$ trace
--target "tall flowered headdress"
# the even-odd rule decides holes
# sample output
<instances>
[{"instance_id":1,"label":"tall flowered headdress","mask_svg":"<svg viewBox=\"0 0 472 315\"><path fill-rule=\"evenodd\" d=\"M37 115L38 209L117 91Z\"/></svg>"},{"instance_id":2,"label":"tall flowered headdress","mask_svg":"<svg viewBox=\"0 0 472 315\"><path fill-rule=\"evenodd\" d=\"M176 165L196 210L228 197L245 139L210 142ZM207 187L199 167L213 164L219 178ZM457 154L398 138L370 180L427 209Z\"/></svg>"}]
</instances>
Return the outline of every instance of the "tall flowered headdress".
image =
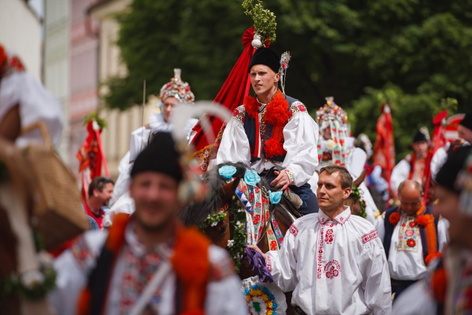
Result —
<instances>
[{"instance_id":1,"label":"tall flowered headdress","mask_svg":"<svg viewBox=\"0 0 472 315\"><path fill-rule=\"evenodd\" d=\"M174 76L171 81L162 86L160 93L160 97L161 101L162 101L169 97L175 97L179 102L188 103L194 103L195 97L191 90L190 86L187 82L183 82L181 78L181 69L176 68L174 71Z\"/></svg>"},{"instance_id":2,"label":"tall flowered headdress","mask_svg":"<svg viewBox=\"0 0 472 315\"><path fill-rule=\"evenodd\" d=\"M320 140L317 147L318 149L318 155L319 161L323 161L323 150L321 144L323 132L326 128L330 128L331 135L331 139L326 142L326 148L331 151L331 160L329 162L343 166L345 165L346 150L345 145L345 140L347 136L347 114L342 108L335 103L333 97L326 97L326 101L325 105L319 108L316 113L316 120L319 126L320 134Z\"/></svg>"}]
</instances>

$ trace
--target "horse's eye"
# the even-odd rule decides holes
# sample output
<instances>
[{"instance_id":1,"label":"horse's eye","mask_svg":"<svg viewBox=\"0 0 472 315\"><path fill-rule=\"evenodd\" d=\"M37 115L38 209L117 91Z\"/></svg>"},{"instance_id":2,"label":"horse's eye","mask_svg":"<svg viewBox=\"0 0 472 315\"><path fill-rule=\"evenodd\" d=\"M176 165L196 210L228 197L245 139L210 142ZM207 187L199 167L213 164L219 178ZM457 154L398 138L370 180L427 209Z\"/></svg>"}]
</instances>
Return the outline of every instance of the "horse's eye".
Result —
<instances>
[{"instance_id":1,"label":"horse's eye","mask_svg":"<svg viewBox=\"0 0 472 315\"><path fill-rule=\"evenodd\" d=\"M226 225L222 226L219 230L220 234L225 234L227 231L227 226Z\"/></svg>"}]
</instances>

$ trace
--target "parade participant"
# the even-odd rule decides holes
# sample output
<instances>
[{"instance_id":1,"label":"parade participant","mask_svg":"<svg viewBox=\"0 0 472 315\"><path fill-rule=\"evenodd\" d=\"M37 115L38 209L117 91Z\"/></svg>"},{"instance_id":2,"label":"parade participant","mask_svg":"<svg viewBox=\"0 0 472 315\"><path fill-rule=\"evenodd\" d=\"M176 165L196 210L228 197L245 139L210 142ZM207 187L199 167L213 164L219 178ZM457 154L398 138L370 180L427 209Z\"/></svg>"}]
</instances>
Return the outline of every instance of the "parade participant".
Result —
<instances>
[{"instance_id":1,"label":"parade participant","mask_svg":"<svg viewBox=\"0 0 472 315\"><path fill-rule=\"evenodd\" d=\"M462 146L468 146L472 144L472 113L466 113L460 122L457 128L458 137L459 138L452 142L453 143L449 142L444 146L438 149L433 156L431 163L431 171L434 177L442 165L446 160L448 152L453 151Z\"/></svg>"},{"instance_id":2,"label":"parade participant","mask_svg":"<svg viewBox=\"0 0 472 315\"><path fill-rule=\"evenodd\" d=\"M391 306L390 281L386 258L377 232L372 224L359 216L352 215L350 210L344 203L351 193L352 177L345 168L337 165L328 165L320 170L317 192L320 213L306 215L296 220L285 237L280 251L270 251L265 254L266 264L278 286L285 292L293 290L292 304L296 306L298 314L390 314Z\"/></svg>"},{"instance_id":3,"label":"parade participant","mask_svg":"<svg viewBox=\"0 0 472 315\"><path fill-rule=\"evenodd\" d=\"M423 191L421 185L417 181L411 180L405 180L400 185L398 189L398 194L400 206L389 209L381 216L377 218L376 227L384 246L388 262L390 275L392 279L392 292L394 292L396 298L409 286L425 276L427 269L427 264L433 259L439 256L441 251L447 240L447 224L446 220L440 220L431 214L431 209L423 204L422 199Z\"/></svg>"},{"instance_id":4,"label":"parade participant","mask_svg":"<svg viewBox=\"0 0 472 315\"><path fill-rule=\"evenodd\" d=\"M417 315L442 314L467 314L472 312L472 307L470 295L471 285L472 246L471 242L472 236L470 227L472 223L472 217L469 212L472 207L470 196L471 191L469 186L472 180L472 147L459 147L456 151L449 152L445 162L440 169L436 177L435 196L437 200L434 206L434 212L443 216L449 221L449 241L443 253L443 257L432 262L425 278L408 288L393 306L394 314Z\"/></svg>"},{"instance_id":5,"label":"parade participant","mask_svg":"<svg viewBox=\"0 0 472 315\"><path fill-rule=\"evenodd\" d=\"M151 115L149 123L135 130L131 133L130 144L130 150L121 160L119 166L120 175L117 180L113 196L111 200L111 205L110 214L121 212L131 214L134 210L134 204L128 193L129 179L129 174L136 156L145 148L152 138L155 133L161 131L169 132L172 127L170 123L170 117L175 106L179 103L193 103L195 99L189 84L181 80L181 69L176 68L174 71L174 77L167 83L163 85L160 91L160 101L158 105L160 112L156 114ZM186 128L189 140L190 140L193 126L197 123L197 119L191 118L187 123ZM109 225L111 221L108 214L105 220L105 225Z\"/></svg>"},{"instance_id":6,"label":"parade participant","mask_svg":"<svg viewBox=\"0 0 472 315\"><path fill-rule=\"evenodd\" d=\"M367 151L354 146L355 142L355 138L347 136L347 132L348 126L347 122L348 118L346 112L339 106L334 101L333 97L327 97L324 105L317 110L316 115L316 122L320 125L319 140L317 145L318 157L320 163L317 168L318 170L326 165L334 164L346 167L354 180L360 177L364 168L368 158ZM375 219L379 212L375 203L365 183L363 181L358 187L361 192L366 205L366 217L371 223L375 223ZM309 181L312 186L316 187L317 176L316 175Z\"/></svg>"},{"instance_id":7,"label":"parade participant","mask_svg":"<svg viewBox=\"0 0 472 315\"><path fill-rule=\"evenodd\" d=\"M267 176L271 185L276 189L283 190L288 187L302 199L303 203L298 211L304 214L318 211L316 197L307 182L312 177L318 162L316 154L318 127L308 113L306 107L299 101L284 94L278 87L281 76L279 72L280 63L278 55L268 48L263 47L256 50L253 56L248 70L255 97L248 96L245 100L245 104L238 107L233 113L233 117L227 124L222 137L216 160L216 164L231 162L244 162L259 173ZM271 168L276 168L272 173Z\"/></svg>"},{"instance_id":8,"label":"parade participant","mask_svg":"<svg viewBox=\"0 0 472 315\"><path fill-rule=\"evenodd\" d=\"M20 59L13 52L6 50L0 43L0 136L14 142L19 146L24 146L32 142L43 143L44 139L39 129L24 133L25 128L39 121L44 123L51 138L56 147L60 142L63 125L63 120L60 106L56 99L30 74L26 71Z\"/></svg>"},{"instance_id":9,"label":"parade participant","mask_svg":"<svg viewBox=\"0 0 472 315\"><path fill-rule=\"evenodd\" d=\"M159 131L148 146L138 155L131 171L130 194L135 202L136 210L130 218L125 214L116 215L110 230L90 231L70 249L55 261L55 266L58 272L57 289L51 294L50 299L58 314L73 314L78 301L80 314L140 314L144 313L175 314L220 314L248 314L240 289L241 283L235 274L231 259L223 249L210 245L210 241L196 230L182 227L178 218L179 208L178 191L183 175L179 161L180 157L175 148L171 135Z\"/></svg>"},{"instance_id":10,"label":"parade participant","mask_svg":"<svg viewBox=\"0 0 472 315\"><path fill-rule=\"evenodd\" d=\"M417 180L421 185L425 186L424 180L428 177L427 175L430 169L429 165L430 161L429 151L430 139L429 134L426 128L420 128L415 134L412 141L413 152L409 154L398 163L395 166L392 171L390 182L392 191L396 196L398 193L398 187L401 182L407 179Z\"/></svg>"},{"instance_id":11,"label":"parade participant","mask_svg":"<svg viewBox=\"0 0 472 315\"><path fill-rule=\"evenodd\" d=\"M85 213L95 221L99 229L103 228L102 222L105 215L105 211L104 208L107 207L112 196L113 192L114 185L114 181L109 178L100 176L93 179L88 188L88 199L83 201L83 205Z\"/></svg>"}]
</instances>

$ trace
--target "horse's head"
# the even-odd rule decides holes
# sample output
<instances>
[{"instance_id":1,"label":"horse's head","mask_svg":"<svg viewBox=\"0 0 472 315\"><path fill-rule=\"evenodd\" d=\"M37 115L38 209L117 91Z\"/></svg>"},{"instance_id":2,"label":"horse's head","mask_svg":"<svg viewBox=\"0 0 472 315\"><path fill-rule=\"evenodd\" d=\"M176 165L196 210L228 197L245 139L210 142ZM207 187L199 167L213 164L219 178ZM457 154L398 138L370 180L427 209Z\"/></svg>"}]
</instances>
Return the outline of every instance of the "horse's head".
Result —
<instances>
[{"instance_id":1,"label":"horse's head","mask_svg":"<svg viewBox=\"0 0 472 315\"><path fill-rule=\"evenodd\" d=\"M209 186L210 193L205 200L198 202L192 202L187 204L182 210L180 214L181 219L186 226L198 226L217 246L226 247L231 237L230 216L230 205L234 202L235 190L244 174L246 167L243 163L226 163L213 168L207 172L203 180L205 180ZM223 165L230 165L236 167L236 172L233 176L233 180L229 181L218 173L219 167Z\"/></svg>"}]
</instances>

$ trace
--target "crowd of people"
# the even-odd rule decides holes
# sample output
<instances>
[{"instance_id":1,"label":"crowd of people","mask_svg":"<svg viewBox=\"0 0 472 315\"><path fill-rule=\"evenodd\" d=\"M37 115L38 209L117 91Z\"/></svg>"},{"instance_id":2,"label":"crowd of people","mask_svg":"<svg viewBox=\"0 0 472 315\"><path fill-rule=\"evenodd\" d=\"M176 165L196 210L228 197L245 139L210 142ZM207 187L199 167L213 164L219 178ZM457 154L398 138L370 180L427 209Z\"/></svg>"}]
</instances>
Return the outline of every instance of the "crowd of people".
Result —
<instances>
[{"instance_id":1,"label":"crowd of people","mask_svg":"<svg viewBox=\"0 0 472 315\"><path fill-rule=\"evenodd\" d=\"M433 153L427 130L420 128L411 141L412 152L395 165L388 182L380 169L374 167L376 185L382 195L390 195L394 202L385 208L374 201L365 182L359 186L366 211L364 217L353 214L346 201L353 192L353 181L361 176L372 152L366 143L361 144L348 134L347 114L329 97L313 119L302 102L285 94L284 88L279 88L281 77L279 56L271 49L263 47L254 52L248 70L254 96L248 96L243 104L236 109L222 132L215 164L242 162L267 179L273 191L291 190L298 196L300 217L293 222L283 240L280 250L263 253L254 243L247 246L260 255L259 268L265 270L283 292L292 292L289 310L295 314L465 314L472 312L472 241L470 225L472 218L472 114L465 114L458 127L458 141L446 144ZM50 305L37 313L76 314L244 314L261 312L248 307L233 261L227 251L212 244L209 238L193 227L184 227L178 216L184 201L179 196L179 186L185 181L189 166L172 137L170 119L173 109L180 103L193 103L195 98L188 83L182 81L179 69L160 91L161 113L153 116L150 123L132 132L130 150L120 163L120 176L116 182L106 177L96 177L91 183L81 209L89 224L89 231L69 242L66 249L52 262L55 273L53 284L41 297ZM21 134L21 127L30 120L44 120L55 140L62 125L54 114L59 110L48 94L28 77L21 65L0 46L0 136L18 145L25 145L30 140ZM0 305L9 314L24 313L30 307L25 296L18 293L18 302L7 301L7 297L26 288L32 292L35 286L46 288L44 269L39 268L28 282L14 265L8 270L0 269L1 279L23 279L8 290L0 285ZM32 85L34 92L55 109L49 112L29 110L32 105L15 89L21 85ZM185 126L190 143L192 138L193 119ZM431 198L425 196L425 187L432 183ZM12 223L7 232L13 235L18 232ZM0 215L8 204L0 203ZM266 314L278 314L272 310Z\"/></svg>"}]
</instances>

